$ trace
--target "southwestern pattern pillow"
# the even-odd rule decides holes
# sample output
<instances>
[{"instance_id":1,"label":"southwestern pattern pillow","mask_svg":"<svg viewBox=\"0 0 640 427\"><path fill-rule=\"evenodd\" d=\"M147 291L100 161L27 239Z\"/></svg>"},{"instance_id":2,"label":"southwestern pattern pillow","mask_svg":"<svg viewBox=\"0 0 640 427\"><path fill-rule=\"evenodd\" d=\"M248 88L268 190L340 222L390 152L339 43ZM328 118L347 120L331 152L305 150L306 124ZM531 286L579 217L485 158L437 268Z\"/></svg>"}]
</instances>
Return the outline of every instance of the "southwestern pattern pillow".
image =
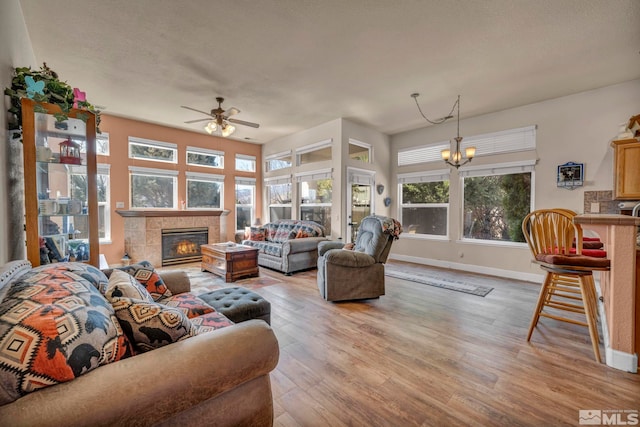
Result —
<instances>
[{"instance_id":1,"label":"southwestern pattern pillow","mask_svg":"<svg viewBox=\"0 0 640 427\"><path fill-rule=\"evenodd\" d=\"M168 307L158 303L122 297L112 299L111 303L122 328L132 341L140 352L146 352L187 338L195 335L196 331L192 323L183 312L178 309Z\"/></svg>"},{"instance_id":2,"label":"southwestern pattern pillow","mask_svg":"<svg viewBox=\"0 0 640 427\"><path fill-rule=\"evenodd\" d=\"M125 358L133 354L132 346L120 326L112 307L91 282L78 273L87 272L86 266L78 266L73 263L56 263L35 268L23 274L11 284L0 304L0 405L6 404L28 393L42 388L71 380L99 366Z\"/></svg>"},{"instance_id":3,"label":"southwestern pattern pillow","mask_svg":"<svg viewBox=\"0 0 640 427\"><path fill-rule=\"evenodd\" d=\"M197 335L223 328L223 327L230 326L235 323L222 314L218 312L212 312L198 317L190 320L196 329Z\"/></svg>"},{"instance_id":4,"label":"southwestern pattern pillow","mask_svg":"<svg viewBox=\"0 0 640 427\"><path fill-rule=\"evenodd\" d=\"M204 301L195 295L187 292L179 294L170 296L170 297L161 299L158 302L166 306L181 310L189 319L205 314L210 313L216 310Z\"/></svg>"},{"instance_id":5,"label":"southwestern pattern pillow","mask_svg":"<svg viewBox=\"0 0 640 427\"><path fill-rule=\"evenodd\" d=\"M123 271L119 270L115 270L110 274L108 285L105 294L106 298L110 300L117 297L124 297L136 299L140 299L145 301L154 302L152 297L143 285L138 282L134 277Z\"/></svg>"},{"instance_id":6,"label":"southwestern pattern pillow","mask_svg":"<svg viewBox=\"0 0 640 427\"><path fill-rule=\"evenodd\" d=\"M116 269L124 271L132 276L142 284L152 296L154 301L171 296L172 294L162 279L155 270L152 264L147 261L140 261L142 262L128 266L117 267Z\"/></svg>"},{"instance_id":7,"label":"southwestern pattern pillow","mask_svg":"<svg viewBox=\"0 0 640 427\"><path fill-rule=\"evenodd\" d=\"M250 227L250 231L249 240L256 241L265 241L266 235L265 228L261 227Z\"/></svg>"}]
</instances>

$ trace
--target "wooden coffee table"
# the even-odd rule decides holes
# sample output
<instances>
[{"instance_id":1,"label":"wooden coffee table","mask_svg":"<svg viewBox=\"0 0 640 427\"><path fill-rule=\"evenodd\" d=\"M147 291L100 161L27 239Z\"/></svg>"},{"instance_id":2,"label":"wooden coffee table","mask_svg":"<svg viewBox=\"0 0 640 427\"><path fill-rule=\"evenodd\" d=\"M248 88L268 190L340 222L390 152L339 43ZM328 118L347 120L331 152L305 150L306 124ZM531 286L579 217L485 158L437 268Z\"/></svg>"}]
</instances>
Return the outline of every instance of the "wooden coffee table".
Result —
<instances>
[{"instance_id":1,"label":"wooden coffee table","mask_svg":"<svg viewBox=\"0 0 640 427\"><path fill-rule=\"evenodd\" d=\"M224 243L218 244L211 244L201 245L202 260L201 267L202 271L209 271L224 278L226 282L232 282L240 278L245 277L259 276L259 270L257 260L259 249L247 245Z\"/></svg>"}]
</instances>

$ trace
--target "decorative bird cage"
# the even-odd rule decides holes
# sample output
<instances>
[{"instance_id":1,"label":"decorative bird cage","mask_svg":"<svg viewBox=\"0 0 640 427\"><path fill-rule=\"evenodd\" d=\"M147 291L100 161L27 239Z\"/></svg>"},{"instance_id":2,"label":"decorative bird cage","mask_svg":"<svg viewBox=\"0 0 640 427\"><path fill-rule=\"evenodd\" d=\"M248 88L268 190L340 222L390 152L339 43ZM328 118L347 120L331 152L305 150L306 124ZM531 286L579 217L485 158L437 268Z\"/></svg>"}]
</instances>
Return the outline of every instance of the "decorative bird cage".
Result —
<instances>
[{"instance_id":1,"label":"decorative bird cage","mask_svg":"<svg viewBox=\"0 0 640 427\"><path fill-rule=\"evenodd\" d=\"M60 163L67 164L75 164L80 165L82 161L80 151L80 145L74 142L69 139L59 143Z\"/></svg>"}]
</instances>

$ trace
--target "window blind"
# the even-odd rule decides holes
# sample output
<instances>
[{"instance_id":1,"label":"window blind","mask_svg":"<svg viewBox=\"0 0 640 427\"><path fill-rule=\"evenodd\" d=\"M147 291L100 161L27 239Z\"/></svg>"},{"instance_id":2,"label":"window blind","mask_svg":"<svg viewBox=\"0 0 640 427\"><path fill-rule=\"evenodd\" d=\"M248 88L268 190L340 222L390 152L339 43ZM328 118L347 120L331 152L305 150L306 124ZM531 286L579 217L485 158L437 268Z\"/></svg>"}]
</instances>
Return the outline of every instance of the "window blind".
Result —
<instances>
[{"instance_id":1,"label":"window blind","mask_svg":"<svg viewBox=\"0 0 640 427\"><path fill-rule=\"evenodd\" d=\"M173 143L164 142L135 137L129 136L128 140L130 144L131 143L146 145L161 147L166 148L177 149L177 144Z\"/></svg>"},{"instance_id":2,"label":"window blind","mask_svg":"<svg viewBox=\"0 0 640 427\"><path fill-rule=\"evenodd\" d=\"M178 171L161 169L150 168L134 166L129 166L128 168L130 172L136 174L141 175L164 176L169 177L178 176L179 172Z\"/></svg>"},{"instance_id":3,"label":"window blind","mask_svg":"<svg viewBox=\"0 0 640 427\"><path fill-rule=\"evenodd\" d=\"M236 177L235 181L236 185L254 185L256 184L256 180L255 178L245 177Z\"/></svg>"},{"instance_id":4,"label":"window blind","mask_svg":"<svg viewBox=\"0 0 640 427\"><path fill-rule=\"evenodd\" d=\"M438 144L403 150L398 152L398 166L404 166L422 163L425 163L437 161L442 161L441 151L446 149L450 149L450 144L447 142L439 142Z\"/></svg>"},{"instance_id":5,"label":"window blind","mask_svg":"<svg viewBox=\"0 0 640 427\"><path fill-rule=\"evenodd\" d=\"M292 182L291 175L285 175L287 176L282 175L284 176L280 176L265 178L264 180L266 185L280 185L290 183Z\"/></svg>"},{"instance_id":6,"label":"window blind","mask_svg":"<svg viewBox=\"0 0 640 427\"><path fill-rule=\"evenodd\" d=\"M332 143L332 139L328 139L323 141L297 148L296 150L296 154L298 155L307 153L315 151L329 147L331 147Z\"/></svg>"},{"instance_id":7,"label":"window blind","mask_svg":"<svg viewBox=\"0 0 640 427\"><path fill-rule=\"evenodd\" d=\"M309 172L305 172L297 173L295 177L297 182L311 181L315 180L328 179L332 179L332 169L326 169L322 170L318 170Z\"/></svg>"},{"instance_id":8,"label":"window blind","mask_svg":"<svg viewBox=\"0 0 640 427\"><path fill-rule=\"evenodd\" d=\"M525 161L504 163L491 165L469 166L460 168L458 172L460 177L471 177L493 175L502 175L529 172L533 172L537 160L527 160Z\"/></svg>"},{"instance_id":9,"label":"window blind","mask_svg":"<svg viewBox=\"0 0 640 427\"><path fill-rule=\"evenodd\" d=\"M411 183L432 182L444 181L449 180L450 176L450 169L439 169L439 170L411 173L402 174L398 174L397 179L399 184Z\"/></svg>"},{"instance_id":10,"label":"window blind","mask_svg":"<svg viewBox=\"0 0 640 427\"><path fill-rule=\"evenodd\" d=\"M214 150L197 147L187 146L187 147L186 151L195 153L200 154L211 155L224 156L224 151Z\"/></svg>"},{"instance_id":11,"label":"window blind","mask_svg":"<svg viewBox=\"0 0 640 427\"><path fill-rule=\"evenodd\" d=\"M210 174L195 172L186 172L186 178L189 179L194 179L204 181L220 182L224 182L225 175Z\"/></svg>"}]
</instances>

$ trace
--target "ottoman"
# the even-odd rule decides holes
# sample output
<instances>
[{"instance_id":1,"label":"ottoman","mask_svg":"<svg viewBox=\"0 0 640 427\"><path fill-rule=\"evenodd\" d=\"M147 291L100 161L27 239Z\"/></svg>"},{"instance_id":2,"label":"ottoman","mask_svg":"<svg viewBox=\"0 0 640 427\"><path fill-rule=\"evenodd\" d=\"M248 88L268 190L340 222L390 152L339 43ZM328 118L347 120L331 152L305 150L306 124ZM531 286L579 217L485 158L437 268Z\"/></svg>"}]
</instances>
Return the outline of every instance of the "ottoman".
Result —
<instances>
[{"instance_id":1,"label":"ottoman","mask_svg":"<svg viewBox=\"0 0 640 427\"><path fill-rule=\"evenodd\" d=\"M201 299L231 320L236 323L252 319L260 319L270 324L270 303L261 296L242 287L229 287L198 295Z\"/></svg>"}]
</instances>

